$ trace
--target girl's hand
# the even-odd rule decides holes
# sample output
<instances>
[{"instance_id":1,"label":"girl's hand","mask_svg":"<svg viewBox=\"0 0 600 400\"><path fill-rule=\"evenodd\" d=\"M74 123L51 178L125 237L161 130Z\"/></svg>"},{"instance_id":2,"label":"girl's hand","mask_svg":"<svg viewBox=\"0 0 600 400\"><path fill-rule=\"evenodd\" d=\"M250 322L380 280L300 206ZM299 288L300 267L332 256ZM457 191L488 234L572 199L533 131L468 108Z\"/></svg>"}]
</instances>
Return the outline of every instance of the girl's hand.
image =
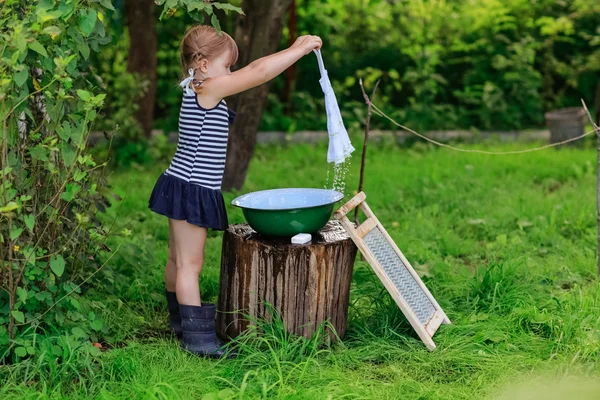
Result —
<instances>
[{"instance_id":1,"label":"girl's hand","mask_svg":"<svg viewBox=\"0 0 600 400\"><path fill-rule=\"evenodd\" d=\"M233 95L258 86L269 81L278 75L305 55L316 49L322 48L322 40L317 36L306 35L298 38L290 48L268 56L260 58L249 65L239 70L235 71L230 75L224 75L207 80L203 84L203 93L205 104L216 104L225 97Z\"/></svg>"},{"instance_id":2,"label":"girl's hand","mask_svg":"<svg viewBox=\"0 0 600 400\"><path fill-rule=\"evenodd\" d=\"M293 45L289 48L301 47L305 55L316 49L320 49L322 46L322 41L320 37L316 36L309 35L305 35L297 38Z\"/></svg>"}]
</instances>

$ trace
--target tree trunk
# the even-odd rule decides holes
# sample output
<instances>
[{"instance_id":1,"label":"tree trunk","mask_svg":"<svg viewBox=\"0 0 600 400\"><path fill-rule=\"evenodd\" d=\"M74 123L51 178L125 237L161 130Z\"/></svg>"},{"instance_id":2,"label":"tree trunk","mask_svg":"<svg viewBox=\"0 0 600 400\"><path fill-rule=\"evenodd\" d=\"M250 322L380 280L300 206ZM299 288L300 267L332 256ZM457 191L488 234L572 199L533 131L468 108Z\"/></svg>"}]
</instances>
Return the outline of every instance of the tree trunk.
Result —
<instances>
[{"instance_id":1,"label":"tree trunk","mask_svg":"<svg viewBox=\"0 0 600 400\"><path fill-rule=\"evenodd\" d=\"M292 245L289 238L266 238L253 231L247 224L231 225L224 235L222 251L217 323L217 332L224 338L236 337L248 327L249 321L243 317L271 319L270 309L280 315L286 329L294 334L310 337L324 322L329 322L341 339L345 335L347 324L349 297L353 266L357 252L357 248L338 221L331 221L306 245ZM326 334L335 339L331 329L326 329ZM272 309L265 306L265 302L271 305Z\"/></svg>"},{"instance_id":2,"label":"tree trunk","mask_svg":"<svg viewBox=\"0 0 600 400\"><path fill-rule=\"evenodd\" d=\"M250 160L254 152L257 132L269 89L268 83L239 94L228 100L229 106L237 112L236 122L231 128L225 172L222 187L224 191L241 188L245 180ZM235 39L239 49L239 58L236 68L245 66L259 58L276 52L280 43L282 33L283 17L292 0L243 0L242 7L246 14L239 17L235 34Z\"/></svg>"},{"instance_id":3,"label":"tree trunk","mask_svg":"<svg viewBox=\"0 0 600 400\"><path fill-rule=\"evenodd\" d=\"M129 45L128 62L127 71L131 73L137 73L144 79L148 81L147 91L139 101L140 108L136 117L140 123L146 137L150 137L153 124L153 119L156 91L156 71L157 61L156 57L157 45L155 6L154 0L127 0L125 5L130 44Z\"/></svg>"}]
</instances>

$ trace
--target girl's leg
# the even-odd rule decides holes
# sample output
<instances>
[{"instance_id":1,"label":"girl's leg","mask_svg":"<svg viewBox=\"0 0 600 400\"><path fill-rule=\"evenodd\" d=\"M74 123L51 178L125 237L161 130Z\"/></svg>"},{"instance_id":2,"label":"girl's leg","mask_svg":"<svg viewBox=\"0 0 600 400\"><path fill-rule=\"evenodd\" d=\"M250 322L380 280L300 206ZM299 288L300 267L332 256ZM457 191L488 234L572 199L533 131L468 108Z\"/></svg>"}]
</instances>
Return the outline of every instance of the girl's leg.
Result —
<instances>
[{"instance_id":1,"label":"girl's leg","mask_svg":"<svg viewBox=\"0 0 600 400\"><path fill-rule=\"evenodd\" d=\"M169 241L168 258L166 263L164 276L165 278L166 290L169 292L176 292L177 262L175 247L174 234L171 219L169 219Z\"/></svg>"},{"instance_id":2,"label":"girl's leg","mask_svg":"<svg viewBox=\"0 0 600 400\"><path fill-rule=\"evenodd\" d=\"M173 229L177 269L176 278L176 293L180 306L180 310L182 334L182 347L188 351L199 355L220 358L226 355L226 350L216 334L216 306L212 304L201 304L198 278L203 266L205 245L207 236L207 228L202 228L183 221L172 220L171 224Z\"/></svg>"},{"instance_id":3,"label":"girl's leg","mask_svg":"<svg viewBox=\"0 0 600 400\"><path fill-rule=\"evenodd\" d=\"M169 312L169 322L171 331L179 338L182 336L182 332L180 308L175 291L176 291L177 263L176 257L174 237L171 221L169 218L169 245L168 258L166 263L164 275L165 279L167 305Z\"/></svg>"},{"instance_id":4,"label":"girl's leg","mask_svg":"<svg viewBox=\"0 0 600 400\"><path fill-rule=\"evenodd\" d=\"M177 270L176 275L176 290L178 302L183 305L201 306L198 279L203 266L204 256L204 249L207 236L207 228L200 227L189 223L186 221L170 220L174 239L176 263Z\"/></svg>"}]
</instances>

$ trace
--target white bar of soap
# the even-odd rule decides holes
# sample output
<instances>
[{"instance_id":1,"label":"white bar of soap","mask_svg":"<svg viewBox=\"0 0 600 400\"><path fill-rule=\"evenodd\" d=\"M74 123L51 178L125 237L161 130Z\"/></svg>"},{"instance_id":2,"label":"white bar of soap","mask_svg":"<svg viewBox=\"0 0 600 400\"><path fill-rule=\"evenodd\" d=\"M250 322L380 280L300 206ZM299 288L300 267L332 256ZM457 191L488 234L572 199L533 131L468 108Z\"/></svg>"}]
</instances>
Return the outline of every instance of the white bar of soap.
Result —
<instances>
[{"instance_id":1,"label":"white bar of soap","mask_svg":"<svg viewBox=\"0 0 600 400\"><path fill-rule=\"evenodd\" d=\"M313 239L312 238L311 234L305 233L301 233L296 235L291 238L291 242L294 244L304 244L309 242Z\"/></svg>"}]
</instances>

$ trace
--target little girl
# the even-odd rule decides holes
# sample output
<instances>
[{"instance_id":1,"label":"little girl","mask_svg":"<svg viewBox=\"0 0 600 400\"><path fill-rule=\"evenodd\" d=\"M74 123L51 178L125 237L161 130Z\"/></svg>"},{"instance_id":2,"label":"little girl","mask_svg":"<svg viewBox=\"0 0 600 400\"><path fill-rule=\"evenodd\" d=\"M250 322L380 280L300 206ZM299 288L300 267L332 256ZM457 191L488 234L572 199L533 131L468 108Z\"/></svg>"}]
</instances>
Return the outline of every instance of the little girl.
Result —
<instances>
[{"instance_id":1,"label":"little girl","mask_svg":"<svg viewBox=\"0 0 600 400\"><path fill-rule=\"evenodd\" d=\"M182 339L182 348L197 354L217 358L225 355L225 348L216 335L215 328L216 309L214 304L201 303L199 289L199 275L202 269L208 228L219 230L227 230L228 222L224 201L220 188L225 165L228 136L228 125L233 122L235 113L227 107L224 98L244 91L268 82L311 51L321 47L322 43L320 37L307 35L298 38L290 48L255 61L243 68L232 73L229 68L237 62L238 50L233 39L224 32L221 36L211 26L194 26L187 31L181 43L181 63L188 76L180 83L184 90L179 119L179 140L176 152L170 166L158 179L149 200L149 209L169 218L169 252L165 270L166 294L172 331Z\"/></svg>"}]
</instances>

